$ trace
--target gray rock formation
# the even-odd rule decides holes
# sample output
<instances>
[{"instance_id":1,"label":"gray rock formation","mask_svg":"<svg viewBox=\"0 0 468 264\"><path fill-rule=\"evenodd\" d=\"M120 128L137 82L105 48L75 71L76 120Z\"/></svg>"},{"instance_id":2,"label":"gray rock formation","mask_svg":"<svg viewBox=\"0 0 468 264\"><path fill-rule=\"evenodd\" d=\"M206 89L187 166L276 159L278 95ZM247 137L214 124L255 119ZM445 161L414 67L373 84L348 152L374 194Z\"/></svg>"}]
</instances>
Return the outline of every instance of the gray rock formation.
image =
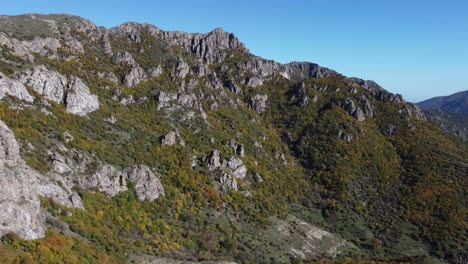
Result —
<instances>
[{"instance_id":1,"label":"gray rock formation","mask_svg":"<svg viewBox=\"0 0 468 264\"><path fill-rule=\"evenodd\" d=\"M113 62L119 65L127 65L132 67L136 67L137 65L137 64L133 57L129 52L125 51L120 51L113 56Z\"/></svg>"},{"instance_id":2,"label":"gray rock formation","mask_svg":"<svg viewBox=\"0 0 468 264\"><path fill-rule=\"evenodd\" d=\"M13 134L7 126L0 120L0 184L2 188L0 195L0 237L8 233L12 232L25 239L34 239L43 237L45 229L45 220L44 213L40 206L39 196L47 197L64 206L82 208L81 199L75 194L68 192L48 178L29 168L19 156L19 146Z\"/></svg>"},{"instance_id":3,"label":"gray rock formation","mask_svg":"<svg viewBox=\"0 0 468 264\"><path fill-rule=\"evenodd\" d=\"M247 101L249 107L259 113L263 113L266 110L267 104L266 104L268 97L266 94L257 94L252 97L249 97Z\"/></svg>"},{"instance_id":4,"label":"gray rock formation","mask_svg":"<svg viewBox=\"0 0 468 264\"><path fill-rule=\"evenodd\" d=\"M169 131L161 140L161 145L163 146L170 145L168 146L173 145L177 143L176 140L176 133L173 131Z\"/></svg>"},{"instance_id":5,"label":"gray rock formation","mask_svg":"<svg viewBox=\"0 0 468 264\"><path fill-rule=\"evenodd\" d=\"M69 81L67 90L66 91L66 95L64 98L64 102L67 108L67 112L78 115L83 116L95 111L99 109L99 102L97 96L91 94L88 87L84 84L82 80L76 77L72 77Z\"/></svg>"},{"instance_id":6,"label":"gray rock formation","mask_svg":"<svg viewBox=\"0 0 468 264\"><path fill-rule=\"evenodd\" d=\"M10 79L0 72L0 101L3 97L8 96L12 96L25 101L31 103L34 101L34 97L30 95L26 88L21 82L16 80Z\"/></svg>"},{"instance_id":7,"label":"gray rock formation","mask_svg":"<svg viewBox=\"0 0 468 264\"><path fill-rule=\"evenodd\" d=\"M235 178L245 178L247 172L247 168L246 167L243 163L243 161L238 158L232 156L227 159L224 159L221 166L230 170Z\"/></svg>"},{"instance_id":8,"label":"gray rock formation","mask_svg":"<svg viewBox=\"0 0 468 264\"><path fill-rule=\"evenodd\" d=\"M125 170L119 170L112 166L107 164L104 164L99 167L93 175L83 175L80 180L80 186L87 189L95 189L106 194L111 197L116 195L121 192L128 190L127 183L128 180L135 185L135 191L138 197L141 201L145 200L152 201L163 195L164 195L164 189L155 173L152 172L150 168L142 164L124 169Z\"/></svg>"},{"instance_id":9,"label":"gray rock formation","mask_svg":"<svg viewBox=\"0 0 468 264\"><path fill-rule=\"evenodd\" d=\"M66 77L54 71L49 71L45 66L41 65L36 67L32 70L28 71L21 75L20 80L24 83L32 87L34 91L43 96L47 99L59 103L63 102L68 81Z\"/></svg>"},{"instance_id":10,"label":"gray rock formation","mask_svg":"<svg viewBox=\"0 0 468 264\"><path fill-rule=\"evenodd\" d=\"M359 121L363 121L365 120L365 116L364 113L361 108L357 106L355 101L353 99L347 98L344 103L343 105L343 109L349 114L355 118Z\"/></svg>"},{"instance_id":11,"label":"gray rock formation","mask_svg":"<svg viewBox=\"0 0 468 264\"><path fill-rule=\"evenodd\" d=\"M175 78L185 78L185 76L189 73L190 69L189 65L181 58L179 58L172 73L172 77Z\"/></svg>"},{"instance_id":12,"label":"gray rock formation","mask_svg":"<svg viewBox=\"0 0 468 264\"><path fill-rule=\"evenodd\" d=\"M147 79L147 76L143 69L140 67L135 67L130 70L130 72L124 77L123 82L123 84L129 87L133 87L137 85L141 82Z\"/></svg>"},{"instance_id":13,"label":"gray rock formation","mask_svg":"<svg viewBox=\"0 0 468 264\"><path fill-rule=\"evenodd\" d=\"M156 66L158 67L153 67L148 70L148 75L153 78L160 76L163 72L163 70L161 66L161 65Z\"/></svg>"},{"instance_id":14,"label":"gray rock formation","mask_svg":"<svg viewBox=\"0 0 468 264\"><path fill-rule=\"evenodd\" d=\"M145 165L137 165L124 170L124 174L126 174L129 180L133 183L135 187L135 191L140 201L153 201L161 196L164 196L164 189L160 181L158 176L150 170L150 168Z\"/></svg>"},{"instance_id":15,"label":"gray rock formation","mask_svg":"<svg viewBox=\"0 0 468 264\"><path fill-rule=\"evenodd\" d=\"M193 70L195 74L199 77L202 77L209 74L210 73L210 69L209 69L208 65L205 64L201 62L199 62L194 68Z\"/></svg>"},{"instance_id":16,"label":"gray rock formation","mask_svg":"<svg viewBox=\"0 0 468 264\"><path fill-rule=\"evenodd\" d=\"M68 78L57 72L48 70L45 66L41 65L34 68L33 70L27 71L20 76L20 80L24 83L31 86L33 90L45 97L45 98L58 103L63 103L67 108L67 112L79 115L86 115L100 108L97 96L91 94L88 88L81 79L74 77Z\"/></svg>"},{"instance_id":17,"label":"gray rock formation","mask_svg":"<svg viewBox=\"0 0 468 264\"><path fill-rule=\"evenodd\" d=\"M236 179L245 179L247 172L247 168L241 159L231 156L228 158L221 160L220 153L218 150L213 150L210 154L205 157L201 160L206 163L209 170L212 174L214 178L218 191L225 192L229 190L238 191L239 187Z\"/></svg>"}]
</instances>

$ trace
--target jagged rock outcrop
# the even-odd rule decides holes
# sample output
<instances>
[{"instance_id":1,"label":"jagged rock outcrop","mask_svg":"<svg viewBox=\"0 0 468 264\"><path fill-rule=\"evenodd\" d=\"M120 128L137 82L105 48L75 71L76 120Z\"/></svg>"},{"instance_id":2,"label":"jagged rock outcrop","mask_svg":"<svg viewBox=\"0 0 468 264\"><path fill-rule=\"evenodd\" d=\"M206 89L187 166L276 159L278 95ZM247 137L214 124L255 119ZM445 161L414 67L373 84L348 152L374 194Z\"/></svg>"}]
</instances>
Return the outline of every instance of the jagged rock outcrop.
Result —
<instances>
[{"instance_id":1,"label":"jagged rock outcrop","mask_svg":"<svg viewBox=\"0 0 468 264\"><path fill-rule=\"evenodd\" d=\"M200 62L194 67L193 71L198 77L202 77L208 75L210 73L210 69L209 69L208 65L205 64L201 62Z\"/></svg>"},{"instance_id":2,"label":"jagged rock outcrop","mask_svg":"<svg viewBox=\"0 0 468 264\"><path fill-rule=\"evenodd\" d=\"M355 118L359 121L363 121L366 119L364 113L361 108L357 106L355 101L353 99L347 98L344 103L343 105L343 109L349 114Z\"/></svg>"},{"instance_id":3,"label":"jagged rock outcrop","mask_svg":"<svg viewBox=\"0 0 468 264\"><path fill-rule=\"evenodd\" d=\"M223 167L229 169L235 177L236 178L241 178L239 179L245 178L247 172L247 168L246 167L243 163L243 161L238 158L232 156L227 159L224 159L221 165L221 167Z\"/></svg>"},{"instance_id":4,"label":"jagged rock outcrop","mask_svg":"<svg viewBox=\"0 0 468 264\"><path fill-rule=\"evenodd\" d=\"M215 180L218 191L225 192L229 190L237 191L239 190L239 186L236 179L245 179L247 172L247 168L244 164L242 160L233 156L221 160L220 152L215 149L210 154L205 157L201 160L206 163L209 170L212 174Z\"/></svg>"},{"instance_id":5,"label":"jagged rock outcrop","mask_svg":"<svg viewBox=\"0 0 468 264\"><path fill-rule=\"evenodd\" d=\"M107 164L104 164L98 168L94 174L81 176L80 186L87 189L95 189L110 196L114 196L121 192L128 190L127 181L129 181L133 183L135 187L135 191L138 197L142 201L146 200L151 202L164 194L164 189L157 175L148 167L142 164L130 167L123 170L119 170L112 166Z\"/></svg>"},{"instance_id":6,"label":"jagged rock outcrop","mask_svg":"<svg viewBox=\"0 0 468 264\"><path fill-rule=\"evenodd\" d=\"M253 96L248 98L247 102L249 107L259 113L263 113L266 109L267 105L268 95L264 94L257 94Z\"/></svg>"},{"instance_id":7,"label":"jagged rock outcrop","mask_svg":"<svg viewBox=\"0 0 468 264\"><path fill-rule=\"evenodd\" d=\"M3 97L8 96L13 96L21 100L31 103L34 101L34 97L30 95L25 86L19 81L12 79L10 79L0 72L0 101Z\"/></svg>"},{"instance_id":8,"label":"jagged rock outcrop","mask_svg":"<svg viewBox=\"0 0 468 264\"><path fill-rule=\"evenodd\" d=\"M289 80L297 81L301 81L308 78L319 78L337 75L337 72L334 71L327 68L322 67L318 64L306 62L290 62L292 63L285 64L280 66L280 75Z\"/></svg>"},{"instance_id":9,"label":"jagged rock outcrop","mask_svg":"<svg viewBox=\"0 0 468 264\"><path fill-rule=\"evenodd\" d=\"M25 239L34 239L43 237L45 230L45 216L40 206L39 196L47 197L64 206L82 208L81 200L78 195L68 192L51 180L28 167L19 155L19 146L11 130L0 120L0 184L2 187L0 194L0 216L0 237L8 233L12 232Z\"/></svg>"},{"instance_id":10,"label":"jagged rock outcrop","mask_svg":"<svg viewBox=\"0 0 468 264\"><path fill-rule=\"evenodd\" d=\"M135 67L134 69L133 67L127 75L126 74L123 80L123 84L129 87L133 87L137 85L141 82L147 79L147 76L143 69L140 67Z\"/></svg>"},{"instance_id":11,"label":"jagged rock outcrop","mask_svg":"<svg viewBox=\"0 0 468 264\"><path fill-rule=\"evenodd\" d=\"M179 140L179 144L183 146L185 145L185 143L178 132L171 131L161 138L161 145L163 146L170 145L168 146L177 144L177 140Z\"/></svg>"},{"instance_id":12,"label":"jagged rock outcrop","mask_svg":"<svg viewBox=\"0 0 468 264\"><path fill-rule=\"evenodd\" d=\"M122 80L123 84L129 87L133 87L137 85L141 82L147 79L148 77L145 71L138 64L130 53L126 51L120 51L113 56L113 61L118 65L126 66L130 67L130 71L126 74Z\"/></svg>"},{"instance_id":13,"label":"jagged rock outcrop","mask_svg":"<svg viewBox=\"0 0 468 264\"><path fill-rule=\"evenodd\" d=\"M172 73L172 77L175 78L185 78L185 76L189 73L190 69L190 66L181 58L179 58Z\"/></svg>"},{"instance_id":14,"label":"jagged rock outcrop","mask_svg":"<svg viewBox=\"0 0 468 264\"><path fill-rule=\"evenodd\" d=\"M29 71L24 72L19 78L23 83L31 86L33 90L45 97L45 98L58 103L63 103L67 108L67 112L83 116L99 109L99 104L97 96L90 93L89 89L80 78L74 77L68 78L57 72L48 70L45 66L41 65Z\"/></svg>"},{"instance_id":15,"label":"jagged rock outcrop","mask_svg":"<svg viewBox=\"0 0 468 264\"><path fill-rule=\"evenodd\" d=\"M66 94L63 100L67 108L67 112L78 115L83 116L95 111L99 109L99 102L97 96L90 93L89 89L82 80L76 77L71 77L68 83L68 87L66 90Z\"/></svg>"},{"instance_id":16,"label":"jagged rock outcrop","mask_svg":"<svg viewBox=\"0 0 468 264\"><path fill-rule=\"evenodd\" d=\"M40 65L31 70L27 71L20 76L20 81L32 87L33 90L47 99L58 103L62 103L65 96L65 92L68 82L67 78L59 73L55 71L51 71L47 69L44 65Z\"/></svg>"},{"instance_id":17,"label":"jagged rock outcrop","mask_svg":"<svg viewBox=\"0 0 468 264\"><path fill-rule=\"evenodd\" d=\"M161 196L164 196L164 189L159 179L160 176L157 176L148 166L144 165L136 165L138 166L133 166L124 170L124 175L125 173L127 177L134 185L136 193L140 201L153 201Z\"/></svg>"}]
</instances>

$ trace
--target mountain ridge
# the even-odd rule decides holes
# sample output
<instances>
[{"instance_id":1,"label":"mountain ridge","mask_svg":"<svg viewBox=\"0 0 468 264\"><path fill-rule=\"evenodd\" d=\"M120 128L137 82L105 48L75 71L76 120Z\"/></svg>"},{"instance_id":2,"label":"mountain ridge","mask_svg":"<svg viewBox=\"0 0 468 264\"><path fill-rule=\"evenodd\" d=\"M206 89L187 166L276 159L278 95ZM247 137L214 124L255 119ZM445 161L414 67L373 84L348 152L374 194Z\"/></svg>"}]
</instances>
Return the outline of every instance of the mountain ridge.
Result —
<instances>
[{"instance_id":1,"label":"mountain ridge","mask_svg":"<svg viewBox=\"0 0 468 264\"><path fill-rule=\"evenodd\" d=\"M461 254L466 245L463 190L467 154L464 146L427 122L424 113L415 105L404 101L401 95L389 93L373 81L350 78L316 64L296 62L282 64L252 55L233 34L217 29L205 34L196 34L164 31L147 24L126 23L110 29L98 27L89 21L70 16L27 15L0 18L0 125L0 164L10 164L0 175L13 200L0 196L0 209L16 208L35 222L13 221L22 214L5 214L0 217L3 251L20 252L3 261L25 261L30 257L43 262L65 262L93 256L100 262L123 262L131 254L174 258L193 261L212 260L270 263L352 258L356 260L424 261L453 260ZM36 171L38 184L24 184L24 170ZM27 236L17 230L28 230Z\"/></svg>"}]
</instances>

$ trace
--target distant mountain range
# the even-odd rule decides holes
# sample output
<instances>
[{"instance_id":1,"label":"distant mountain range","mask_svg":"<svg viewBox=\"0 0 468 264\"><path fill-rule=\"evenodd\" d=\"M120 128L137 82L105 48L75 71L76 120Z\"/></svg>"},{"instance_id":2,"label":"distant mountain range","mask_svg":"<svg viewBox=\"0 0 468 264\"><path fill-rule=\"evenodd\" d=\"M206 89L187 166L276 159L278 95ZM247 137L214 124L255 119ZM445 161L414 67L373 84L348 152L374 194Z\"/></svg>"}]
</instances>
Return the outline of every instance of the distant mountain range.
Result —
<instances>
[{"instance_id":1,"label":"distant mountain range","mask_svg":"<svg viewBox=\"0 0 468 264\"><path fill-rule=\"evenodd\" d=\"M445 96L435 97L416 104L423 109L427 117L428 121L444 129L448 133L466 140L468 137L468 90Z\"/></svg>"},{"instance_id":2,"label":"distant mountain range","mask_svg":"<svg viewBox=\"0 0 468 264\"><path fill-rule=\"evenodd\" d=\"M460 92L451 95L445 96L436 97L423 101L417 104L424 110L441 110L446 112L455 113L461 113L468 114L468 90Z\"/></svg>"}]
</instances>

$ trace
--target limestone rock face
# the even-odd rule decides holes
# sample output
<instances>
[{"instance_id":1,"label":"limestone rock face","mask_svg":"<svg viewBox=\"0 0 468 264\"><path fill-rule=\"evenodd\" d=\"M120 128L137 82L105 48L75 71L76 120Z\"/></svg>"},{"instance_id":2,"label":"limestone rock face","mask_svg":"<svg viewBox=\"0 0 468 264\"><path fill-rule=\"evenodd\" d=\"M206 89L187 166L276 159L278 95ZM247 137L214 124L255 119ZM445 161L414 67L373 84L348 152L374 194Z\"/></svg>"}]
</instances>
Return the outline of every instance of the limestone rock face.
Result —
<instances>
[{"instance_id":1,"label":"limestone rock face","mask_svg":"<svg viewBox=\"0 0 468 264\"><path fill-rule=\"evenodd\" d=\"M230 158L223 160L222 166L231 170L233 175L237 178L245 178L247 172L247 168L246 167L243 163L243 161L238 158L234 157L231 156Z\"/></svg>"},{"instance_id":2,"label":"limestone rock face","mask_svg":"<svg viewBox=\"0 0 468 264\"><path fill-rule=\"evenodd\" d=\"M69 81L67 95L65 99L65 103L67 107L67 112L78 115L83 116L95 111L99 109L99 102L97 96L91 94L88 88L81 79L75 77Z\"/></svg>"},{"instance_id":3,"label":"limestone rock face","mask_svg":"<svg viewBox=\"0 0 468 264\"><path fill-rule=\"evenodd\" d=\"M220 153L218 150L214 150L209 154L201 160L206 163L208 167L214 178L218 191L223 192L230 190L239 191L239 186L236 179L245 179L247 172L247 168L244 164L242 160L236 157L232 156L228 158L221 160Z\"/></svg>"},{"instance_id":4,"label":"limestone rock face","mask_svg":"<svg viewBox=\"0 0 468 264\"><path fill-rule=\"evenodd\" d=\"M254 110L259 113L263 113L266 110L267 104L266 104L268 97L266 94L257 94L252 97L249 98L247 102L250 108Z\"/></svg>"},{"instance_id":5,"label":"limestone rock face","mask_svg":"<svg viewBox=\"0 0 468 264\"><path fill-rule=\"evenodd\" d=\"M113 56L113 60L116 64L121 65L130 66L130 70L124 77L122 81L123 84L129 87L133 87L137 85L148 78L147 75L143 69L138 64L130 53L126 51L120 51Z\"/></svg>"},{"instance_id":6,"label":"limestone rock face","mask_svg":"<svg viewBox=\"0 0 468 264\"><path fill-rule=\"evenodd\" d=\"M20 76L20 80L33 88L38 93L45 97L45 98L58 103L63 103L67 108L67 112L83 116L88 114L100 108L97 96L90 93L89 89L80 78L74 77L68 78L57 72L48 70L45 66L41 65L30 71L27 71Z\"/></svg>"},{"instance_id":7,"label":"limestone rock face","mask_svg":"<svg viewBox=\"0 0 468 264\"><path fill-rule=\"evenodd\" d=\"M0 237L8 233L12 232L25 239L34 239L43 237L45 230L45 219L44 214L40 206L39 195L47 197L64 206L82 208L81 199L75 194L68 192L48 178L29 168L20 157L18 144L11 130L0 120L0 184L2 187L0 194L0 216Z\"/></svg>"},{"instance_id":8,"label":"limestone rock face","mask_svg":"<svg viewBox=\"0 0 468 264\"><path fill-rule=\"evenodd\" d=\"M85 175L81 179L80 185L84 188L89 189L95 189L106 194L110 196L114 196L120 192L127 190L126 179L122 173L122 172L110 165L106 164L99 167L93 175Z\"/></svg>"},{"instance_id":9,"label":"limestone rock face","mask_svg":"<svg viewBox=\"0 0 468 264\"><path fill-rule=\"evenodd\" d=\"M10 37L4 33L0 31L0 46L4 46L10 49L14 55L15 55L33 63L34 59L33 53L50 58L56 58L58 49L63 47L63 46L58 39L49 37L45 38L39 38L37 37L32 40L20 40ZM69 46L78 46L78 44L74 43L70 43Z\"/></svg>"},{"instance_id":10,"label":"limestone rock face","mask_svg":"<svg viewBox=\"0 0 468 264\"><path fill-rule=\"evenodd\" d=\"M365 116L364 113L361 108L357 106L355 101L353 99L347 98L344 103L343 108L348 113L359 121L363 121L365 120Z\"/></svg>"},{"instance_id":11,"label":"limestone rock face","mask_svg":"<svg viewBox=\"0 0 468 264\"><path fill-rule=\"evenodd\" d=\"M185 78L185 76L189 73L190 69L189 65L181 58L180 57L173 71L172 76L174 78Z\"/></svg>"},{"instance_id":12,"label":"limestone rock face","mask_svg":"<svg viewBox=\"0 0 468 264\"><path fill-rule=\"evenodd\" d=\"M45 66L41 65L34 68L33 70L25 72L20 78L22 82L32 87L34 91L44 96L45 98L58 103L62 103L63 101L65 92L68 82L67 78L59 73L54 71L49 71Z\"/></svg>"},{"instance_id":13,"label":"limestone rock face","mask_svg":"<svg viewBox=\"0 0 468 264\"><path fill-rule=\"evenodd\" d=\"M152 201L163 195L164 195L164 189L157 175L148 167L142 164L134 166L122 170L118 170L113 166L106 164L100 166L94 174L90 175L82 175L80 182L80 186L89 189L96 189L101 192L102 192L111 197L116 195L121 192L128 190L127 185L127 181L131 181L135 186L135 191L138 197L142 201L147 200Z\"/></svg>"},{"instance_id":14,"label":"limestone rock face","mask_svg":"<svg viewBox=\"0 0 468 264\"><path fill-rule=\"evenodd\" d=\"M293 62L287 64L281 65L279 71L282 76L288 80L301 81L307 78L319 78L331 76L338 74L334 71L320 66L318 64L306 62Z\"/></svg>"},{"instance_id":15,"label":"limestone rock face","mask_svg":"<svg viewBox=\"0 0 468 264\"><path fill-rule=\"evenodd\" d=\"M133 182L135 186L135 190L139 200L143 201L145 200L149 201L153 201L161 196L164 196L164 189L160 181L158 176L150 170L150 168L145 165L137 165L139 166L134 166L127 169L124 172L127 176L129 180Z\"/></svg>"},{"instance_id":16,"label":"limestone rock face","mask_svg":"<svg viewBox=\"0 0 468 264\"><path fill-rule=\"evenodd\" d=\"M21 82L16 80L10 79L0 72L0 101L3 97L8 96L13 96L21 100L31 103L34 101L34 97L30 95L26 88Z\"/></svg>"},{"instance_id":17,"label":"limestone rock face","mask_svg":"<svg viewBox=\"0 0 468 264\"><path fill-rule=\"evenodd\" d=\"M132 68L130 72L125 76L123 80L123 84L129 87L133 87L137 85L144 80L148 79L147 78L147 76L143 69L140 67L134 67L136 68Z\"/></svg>"},{"instance_id":18,"label":"limestone rock face","mask_svg":"<svg viewBox=\"0 0 468 264\"><path fill-rule=\"evenodd\" d=\"M133 57L129 52L125 51L121 51L117 53L113 56L113 58L114 62L121 65L126 64L129 66L135 67L137 65L136 62Z\"/></svg>"}]
</instances>

